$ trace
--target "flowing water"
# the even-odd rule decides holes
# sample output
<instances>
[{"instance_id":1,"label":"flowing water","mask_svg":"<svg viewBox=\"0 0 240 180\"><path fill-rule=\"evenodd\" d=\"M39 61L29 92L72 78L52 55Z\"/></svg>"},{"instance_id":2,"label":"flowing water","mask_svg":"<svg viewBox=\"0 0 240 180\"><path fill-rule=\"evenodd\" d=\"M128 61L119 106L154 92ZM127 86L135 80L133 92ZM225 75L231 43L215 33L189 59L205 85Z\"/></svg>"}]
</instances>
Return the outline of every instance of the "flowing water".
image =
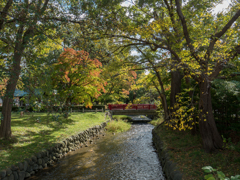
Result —
<instances>
[{"instance_id":1,"label":"flowing water","mask_svg":"<svg viewBox=\"0 0 240 180\"><path fill-rule=\"evenodd\" d=\"M152 145L152 132L153 126L145 123L140 123L138 124L133 124L130 130L123 133L119 133L115 135L109 134L95 141L95 144L92 144L87 147L82 148L70 153L58 162L55 166L48 169L44 176L42 171L37 177L33 177L32 179L50 180L163 180L165 179L155 150Z\"/></svg>"}]
</instances>

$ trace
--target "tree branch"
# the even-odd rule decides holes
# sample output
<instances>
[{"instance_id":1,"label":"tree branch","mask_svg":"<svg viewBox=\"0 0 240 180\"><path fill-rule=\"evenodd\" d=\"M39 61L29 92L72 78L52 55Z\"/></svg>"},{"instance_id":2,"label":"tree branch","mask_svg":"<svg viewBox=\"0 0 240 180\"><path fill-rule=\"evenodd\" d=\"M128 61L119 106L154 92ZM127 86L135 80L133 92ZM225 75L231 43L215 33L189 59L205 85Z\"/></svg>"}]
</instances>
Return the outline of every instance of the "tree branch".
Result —
<instances>
[{"instance_id":1,"label":"tree branch","mask_svg":"<svg viewBox=\"0 0 240 180\"><path fill-rule=\"evenodd\" d=\"M190 50L192 56L198 61L200 65L203 64L205 64L205 62L200 59L197 55L191 42L191 41L188 30L186 21L184 16L181 10L181 6L179 2L179 0L175 0L175 1L177 8L177 12L179 17L181 21L184 34L184 36L186 40L188 46Z\"/></svg>"},{"instance_id":2,"label":"tree branch","mask_svg":"<svg viewBox=\"0 0 240 180\"><path fill-rule=\"evenodd\" d=\"M3 24L6 18L7 14L7 12L8 12L10 7L12 6L13 0L8 0L8 1L4 8L3 9L2 13L1 11L0 20L0 31L3 27Z\"/></svg>"},{"instance_id":3,"label":"tree branch","mask_svg":"<svg viewBox=\"0 0 240 180\"><path fill-rule=\"evenodd\" d=\"M208 48L206 53L205 55L205 59L209 60L211 54L213 50L214 46L216 42L220 37L226 33L226 32L238 18L240 15L240 10L238 10L236 14L230 19L232 20L228 20L230 21L225 25L221 31L212 36L211 37L211 41Z\"/></svg>"}]
</instances>

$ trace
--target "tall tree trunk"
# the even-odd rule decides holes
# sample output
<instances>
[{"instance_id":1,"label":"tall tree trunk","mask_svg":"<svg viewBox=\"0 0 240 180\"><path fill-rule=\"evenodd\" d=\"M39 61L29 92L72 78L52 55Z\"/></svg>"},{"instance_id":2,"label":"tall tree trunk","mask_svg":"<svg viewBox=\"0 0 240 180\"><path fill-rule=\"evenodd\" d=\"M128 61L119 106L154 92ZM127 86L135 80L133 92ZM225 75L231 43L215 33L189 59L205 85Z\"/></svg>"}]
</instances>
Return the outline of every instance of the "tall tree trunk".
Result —
<instances>
[{"instance_id":1,"label":"tall tree trunk","mask_svg":"<svg viewBox=\"0 0 240 180\"><path fill-rule=\"evenodd\" d=\"M153 80L153 83L161 99L161 101L164 111L164 120L168 120L169 118L169 113L167 103L165 94L161 93L161 92Z\"/></svg>"},{"instance_id":2,"label":"tall tree trunk","mask_svg":"<svg viewBox=\"0 0 240 180\"><path fill-rule=\"evenodd\" d=\"M164 120L166 120L166 121L170 119L170 114L168 108L168 106L166 98L165 91L164 89L162 80L160 74L156 68L154 68L154 70L156 74L159 84L161 88L161 92L160 96L162 101L162 104L164 109L164 113L165 117Z\"/></svg>"},{"instance_id":3,"label":"tall tree trunk","mask_svg":"<svg viewBox=\"0 0 240 180\"><path fill-rule=\"evenodd\" d=\"M17 83L17 82L19 78L21 67L20 68L20 63L22 55L22 53L15 52L14 57L14 62L10 77L7 84L6 91L4 96L2 110L3 120L1 121L0 132L0 137L3 137L7 139L11 137L11 113L13 102L13 98Z\"/></svg>"},{"instance_id":4,"label":"tall tree trunk","mask_svg":"<svg viewBox=\"0 0 240 180\"><path fill-rule=\"evenodd\" d=\"M11 113L13 102L13 98L17 83L17 81L18 81L21 69L20 64L22 56L24 49L25 49L23 44L22 43L23 25L20 25L17 35L15 46L14 48L13 63L12 67L10 71L10 77L7 83L6 91L4 95L2 110L3 120L1 121L0 132L0 137L6 138L7 139L11 137Z\"/></svg>"},{"instance_id":5,"label":"tall tree trunk","mask_svg":"<svg viewBox=\"0 0 240 180\"><path fill-rule=\"evenodd\" d=\"M200 93L199 108L200 112L199 127L201 138L202 136L203 147L206 152L212 152L216 150L217 149L221 149L223 145L223 142L221 137L216 126L212 110L211 94L210 89L210 83L205 80L205 81L200 83Z\"/></svg>"},{"instance_id":6,"label":"tall tree trunk","mask_svg":"<svg viewBox=\"0 0 240 180\"><path fill-rule=\"evenodd\" d=\"M174 111L174 105L176 102L176 95L180 93L181 91L181 82L182 76L179 70L175 70L177 71L171 71L171 87L170 102L170 107L172 107L173 109L171 110Z\"/></svg>"}]
</instances>

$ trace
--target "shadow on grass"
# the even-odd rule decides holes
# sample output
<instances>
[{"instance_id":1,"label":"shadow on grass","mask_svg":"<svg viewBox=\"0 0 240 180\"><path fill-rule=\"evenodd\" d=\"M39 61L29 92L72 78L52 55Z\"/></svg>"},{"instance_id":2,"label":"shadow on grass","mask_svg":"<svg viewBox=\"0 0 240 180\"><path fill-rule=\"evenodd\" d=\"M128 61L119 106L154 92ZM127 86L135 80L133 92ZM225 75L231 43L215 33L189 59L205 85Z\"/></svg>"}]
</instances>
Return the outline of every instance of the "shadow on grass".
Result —
<instances>
[{"instance_id":1,"label":"shadow on grass","mask_svg":"<svg viewBox=\"0 0 240 180\"><path fill-rule=\"evenodd\" d=\"M33 117L26 115L26 117L18 118L16 114L13 116L12 123L13 135L9 140L4 139L0 139L0 154L1 158L0 165L0 170L4 169L18 162L22 161L26 158L28 158L42 150L47 149L54 146L58 142L66 138L66 135L61 134L56 132L62 129L66 128L67 125L73 125L75 121L69 117L68 119L60 118L59 121L51 121L49 117L45 114L44 116L40 114ZM27 128L31 128L30 130Z\"/></svg>"}]
</instances>

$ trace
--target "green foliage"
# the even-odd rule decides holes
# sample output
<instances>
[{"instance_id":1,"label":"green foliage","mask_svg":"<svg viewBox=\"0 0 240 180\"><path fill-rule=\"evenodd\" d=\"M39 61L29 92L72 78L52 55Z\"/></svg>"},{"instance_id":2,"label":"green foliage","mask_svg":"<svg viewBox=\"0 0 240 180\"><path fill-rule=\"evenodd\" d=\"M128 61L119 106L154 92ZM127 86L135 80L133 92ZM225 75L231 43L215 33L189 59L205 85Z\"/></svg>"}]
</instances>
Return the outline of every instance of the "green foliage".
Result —
<instances>
[{"instance_id":1,"label":"green foliage","mask_svg":"<svg viewBox=\"0 0 240 180\"><path fill-rule=\"evenodd\" d=\"M190 89L184 89L183 92L176 95L176 101L177 101L171 109L175 109L174 110L171 115L173 116L169 122L165 122L165 125L171 128L176 129L181 131L182 130L190 129L190 130L198 123L196 120L197 116L199 112L197 106L193 104L193 97L191 97L189 96L189 92L191 92L196 89L193 88L188 88Z\"/></svg>"},{"instance_id":2,"label":"green foliage","mask_svg":"<svg viewBox=\"0 0 240 180\"><path fill-rule=\"evenodd\" d=\"M228 132L233 131L238 132L240 129L240 125L238 121L239 121L240 113L239 109L240 107L240 81L238 80L227 80L217 79L213 81L212 86L212 105L214 110L214 114L216 122L216 124L221 134L222 134L227 137L229 137L229 136Z\"/></svg>"},{"instance_id":3,"label":"green foliage","mask_svg":"<svg viewBox=\"0 0 240 180\"><path fill-rule=\"evenodd\" d=\"M231 178L226 177L224 173L221 171L216 170L218 169L214 169L210 166L204 166L206 167L202 167L203 171L206 173L210 173L212 174L208 174L204 176L204 179L207 180L240 180L240 175L232 176L231 177Z\"/></svg>"},{"instance_id":4,"label":"green foliage","mask_svg":"<svg viewBox=\"0 0 240 180\"><path fill-rule=\"evenodd\" d=\"M125 122L127 121L119 120L117 121L112 121L108 123L106 127L107 131L112 132L123 132L129 130L131 127L131 123Z\"/></svg>"}]
</instances>

